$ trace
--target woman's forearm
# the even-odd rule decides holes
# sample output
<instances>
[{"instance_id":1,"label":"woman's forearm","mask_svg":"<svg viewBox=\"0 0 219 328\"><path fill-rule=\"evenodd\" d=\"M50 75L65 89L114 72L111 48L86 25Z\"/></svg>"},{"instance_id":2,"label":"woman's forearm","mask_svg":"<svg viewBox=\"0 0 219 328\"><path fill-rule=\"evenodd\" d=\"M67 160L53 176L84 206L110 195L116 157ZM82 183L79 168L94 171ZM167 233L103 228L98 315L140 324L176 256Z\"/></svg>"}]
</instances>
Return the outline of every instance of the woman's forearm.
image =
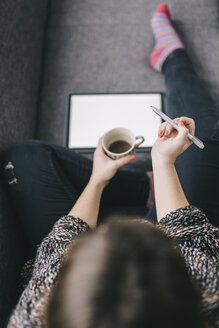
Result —
<instances>
[{"instance_id":1,"label":"woman's forearm","mask_svg":"<svg viewBox=\"0 0 219 328\"><path fill-rule=\"evenodd\" d=\"M92 176L89 182L71 210L68 214L77 217L81 218L83 220L88 223L88 225L92 228L96 227L99 210L100 202L102 194L104 187L104 185L99 183L92 179Z\"/></svg>"},{"instance_id":2,"label":"woman's forearm","mask_svg":"<svg viewBox=\"0 0 219 328\"><path fill-rule=\"evenodd\" d=\"M174 164L158 162L156 160L152 161L153 167L154 182L155 196L155 201L157 214L157 218L158 222L167 214L172 211L185 206L189 205L183 190L176 171Z\"/></svg>"}]
</instances>

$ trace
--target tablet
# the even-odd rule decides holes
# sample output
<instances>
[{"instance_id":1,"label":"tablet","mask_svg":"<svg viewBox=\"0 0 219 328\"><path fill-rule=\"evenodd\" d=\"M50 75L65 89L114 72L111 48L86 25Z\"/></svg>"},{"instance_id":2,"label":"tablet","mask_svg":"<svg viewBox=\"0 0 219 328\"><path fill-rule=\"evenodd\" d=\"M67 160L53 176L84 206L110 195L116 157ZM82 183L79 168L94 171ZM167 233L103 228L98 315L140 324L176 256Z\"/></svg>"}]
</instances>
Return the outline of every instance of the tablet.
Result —
<instances>
[{"instance_id":1,"label":"tablet","mask_svg":"<svg viewBox=\"0 0 219 328\"><path fill-rule=\"evenodd\" d=\"M66 143L69 148L92 148L96 147L99 137L111 129L118 127L124 127L129 129L137 136L143 135L146 141L139 147L152 147L157 137L157 133L162 119L152 111L150 107L152 105L162 110L163 104L163 93L150 93L126 93L104 94L70 94L69 99L69 107L67 127L67 134Z\"/></svg>"}]
</instances>

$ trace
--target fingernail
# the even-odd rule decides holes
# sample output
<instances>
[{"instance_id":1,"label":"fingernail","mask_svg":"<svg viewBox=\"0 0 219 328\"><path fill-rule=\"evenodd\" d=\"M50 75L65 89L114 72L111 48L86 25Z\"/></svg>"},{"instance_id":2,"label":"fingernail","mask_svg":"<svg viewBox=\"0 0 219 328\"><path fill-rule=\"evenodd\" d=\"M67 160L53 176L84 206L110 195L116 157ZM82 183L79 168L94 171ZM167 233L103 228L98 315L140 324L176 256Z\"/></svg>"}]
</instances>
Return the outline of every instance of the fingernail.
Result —
<instances>
[{"instance_id":1,"label":"fingernail","mask_svg":"<svg viewBox=\"0 0 219 328\"><path fill-rule=\"evenodd\" d=\"M160 136L164 135L163 134L163 130L160 130L159 135Z\"/></svg>"},{"instance_id":2,"label":"fingernail","mask_svg":"<svg viewBox=\"0 0 219 328\"><path fill-rule=\"evenodd\" d=\"M130 161L136 160L135 159L135 155L130 155L129 157Z\"/></svg>"},{"instance_id":3,"label":"fingernail","mask_svg":"<svg viewBox=\"0 0 219 328\"><path fill-rule=\"evenodd\" d=\"M169 131L167 129L165 132L165 135L168 135L169 133Z\"/></svg>"},{"instance_id":4,"label":"fingernail","mask_svg":"<svg viewBox=\"0 0 219 328\"><path fill-rule=\"evenodd\" d=\"M184 123L181 121L179 122L180 126L184 126Z\"/></svg>"}]
</instances>

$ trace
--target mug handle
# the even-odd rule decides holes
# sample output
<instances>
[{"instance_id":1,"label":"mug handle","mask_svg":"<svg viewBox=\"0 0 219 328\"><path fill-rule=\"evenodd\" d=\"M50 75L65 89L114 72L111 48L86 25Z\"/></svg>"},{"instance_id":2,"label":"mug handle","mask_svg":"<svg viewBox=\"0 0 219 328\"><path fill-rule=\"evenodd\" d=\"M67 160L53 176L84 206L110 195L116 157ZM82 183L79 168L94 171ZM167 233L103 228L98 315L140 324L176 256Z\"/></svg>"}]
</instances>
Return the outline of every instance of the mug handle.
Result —
<instances>
[{"instance_id":1,"label":"mug handle","mask_svg":"<svg viewBox=\"0 0 219 328\"><path fill-rule=\"evenodd\" d=\"M135 137L135 147L137 147L141 145L145 140L146 139L142 136L139 136ZM136 140L141 139L138 141Z\"/></svg>"}]
</instances>

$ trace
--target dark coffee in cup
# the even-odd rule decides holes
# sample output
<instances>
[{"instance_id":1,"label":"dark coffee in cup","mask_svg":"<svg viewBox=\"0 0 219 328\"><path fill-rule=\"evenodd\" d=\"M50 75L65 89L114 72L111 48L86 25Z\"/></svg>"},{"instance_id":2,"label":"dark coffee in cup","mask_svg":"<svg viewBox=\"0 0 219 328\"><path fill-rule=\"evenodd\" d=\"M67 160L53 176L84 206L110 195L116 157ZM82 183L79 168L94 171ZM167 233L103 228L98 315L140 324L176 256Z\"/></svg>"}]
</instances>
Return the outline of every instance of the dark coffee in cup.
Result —
<instances>
[{"instance_id":1,"label":"dark coffee in cup","mask_svg":"<svg viewBox=\"0 0 219 328\"><path fill-rule=\"evenodd\" d=\"M119 140L114 142L108 147L110 148L108 148L110 152L115 153L123 153L129 150L132 146L127 142L123 140Z\"/></svg>"},{"instance_id":2,"label":"dark coffee in cup","mask_svg":"<svg viewBox=\"0 0 219 328\"><path fill-rule=\"evenodd\" d=\"M144 142L144 137L142 136L137 136L136 138L132 131L126 128L118 127L120 128L115 128L105 133L102 140L102 146L106 155L111 158L114 159L118 159L127 155L133 153L134 148L137 147Z\"/></svg>"}]
</instances>

